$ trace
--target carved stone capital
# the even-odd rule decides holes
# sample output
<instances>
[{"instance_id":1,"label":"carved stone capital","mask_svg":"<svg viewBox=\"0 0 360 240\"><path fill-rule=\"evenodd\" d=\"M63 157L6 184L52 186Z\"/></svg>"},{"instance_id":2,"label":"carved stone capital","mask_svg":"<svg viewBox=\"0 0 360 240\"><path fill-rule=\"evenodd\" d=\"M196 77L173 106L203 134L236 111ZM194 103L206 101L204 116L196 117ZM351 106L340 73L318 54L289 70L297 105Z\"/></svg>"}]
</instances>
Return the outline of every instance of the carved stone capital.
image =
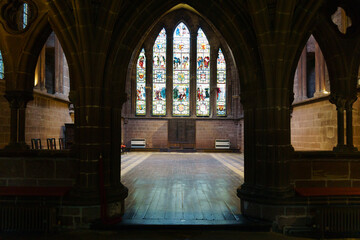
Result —
<instances>
[{"instance_id":1,"label":"carved stone capital","mask_svg":"<svg viewBox=\"0 0 360 240\"><path fill-rule=\"evenodd\" d=\"M11 92L6 92L4 96L8 101L10 105L10 108L14 109L25 108L26 108L27 103L32 100L33 100L33 96L32 92L14 91L9 91Z\"/></svg>"}]
</instances>

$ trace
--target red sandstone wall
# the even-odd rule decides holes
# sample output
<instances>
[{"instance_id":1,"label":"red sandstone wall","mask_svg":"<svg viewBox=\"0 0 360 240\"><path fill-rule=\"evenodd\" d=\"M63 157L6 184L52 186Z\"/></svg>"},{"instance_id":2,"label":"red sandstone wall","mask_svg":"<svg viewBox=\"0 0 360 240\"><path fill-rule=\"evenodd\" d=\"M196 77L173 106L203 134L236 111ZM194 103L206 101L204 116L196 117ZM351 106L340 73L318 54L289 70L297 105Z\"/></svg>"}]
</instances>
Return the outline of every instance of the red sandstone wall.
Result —
<instances>
[{"instance_id":1,"label":"red sandstone wall","mask_svg":"<svg viewBox=\"0 0 360 240\"><path fill-rule=\"evenodd\" d=\"M25 136L27 144L31 145L31 138L40 138L42 143L42 147L46 149L46 138L56 138L56 143L58 146L58 138L64 137L64 131L63 127L65 123L72 123L72 120L69 114L68 102L59 100L53 97L48 95L44 95L34 92L34 100L28 103L26 111L26 115Z\"/></svg>"},{"instance_id":2,"label":"red sandstone wall","mask_svg":"<svg viewBox=\"0 0 360 240\"><path fill-rule=\"evenodd\" d=\"M323 101L294 107L291 120L291 142L295 150L332 150L337 143L337 120L336 107L327 100L323 100Z\"/></svg>"},{"instance_id":3,"label":"red sandstone wall","mask_svg":"<svg viewBox=\"0 0 360 240\"><path fill-rule=\"evenodd\" d=\"M337 118L336 107L326 99L322 100L322 101L294 107L291 120L291 142L294 148L299 151L304 150L313 150L317 151L324 150L332 150L337 143ZM360 94L358 94L358 99L353 106L353 123L354 145L356 147L360 150L360 99ZM346 136L345 141L346 143Z\"/></svg>"},{"instance_id":4,"label":"red sandstone wall","mask_svg":"<svg viewBox=\"0 0 360 240\"><path fill-rule=\"evenodd\" d=\"M215 139L229 139L231 144L231 148L239 148L238 143L238 136L240 133L239 128L241 127L240 123L230 120L196 120L196 149L215 149Z\"/></svg>"},{"instance_id":5,"label":"red sandstone wall","mask_svg":"<svg viewBox=\"0 0 360 240\"><path fill-rule=\"evenodd\" d=\"M168 120L160 120L154 119L156 120L136 119L128 119L124 121L124 142L129 148L131 139L136 138L146 138L146 148L167 148L168 140Z\"/></svg>"},{"instance_id":6,"label":"red sandstone wall","mask_svg":"<svg viewBox=\"0 0 360 240\"><path fill-rule=\"evenodd\" d=\"M3 97L5 93L5 80L0 80L0 149L4 148L9 142L10 140L10 109L8 101Z\"/></svg>"}]
</instances>

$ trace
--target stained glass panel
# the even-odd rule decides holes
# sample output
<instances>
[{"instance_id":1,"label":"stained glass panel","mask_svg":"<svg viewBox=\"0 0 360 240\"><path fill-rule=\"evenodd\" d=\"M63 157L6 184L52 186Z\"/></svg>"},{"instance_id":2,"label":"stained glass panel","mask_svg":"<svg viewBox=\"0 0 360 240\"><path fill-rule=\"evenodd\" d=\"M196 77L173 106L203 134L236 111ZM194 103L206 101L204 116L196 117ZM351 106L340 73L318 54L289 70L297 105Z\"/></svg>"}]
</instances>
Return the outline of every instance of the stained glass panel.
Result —
<instances>
[{"instance_id":1,"label":"stained glass panel","mask_svg":"<svg viewBox=\"0 0 360 240\"><path fill-rule=\"evenodd\" d=\"M197 40L197 85L196 89L197 89L196 109L197 116L209 116L210 112L210 46L206 36L201 27L198 31Z\"/></svg>"},{"instance_id":2,"label":"stained glass panel","mask_svg":"<svg viewBox=\"0 0 360 240\"><path fill-rule=\"evenodd\" d=\"M0 52L0 79L4 79L4 66L3 59L1 51Z\"/></svg>"},{"instance_id":3,"label":"stained glass panel","mask_svg":"<svg viewBox=\"0 0 360 240\"><path fill-rule=\"evenodd\" d=\"M146 62L145 51L143 48L139 55L137 63L136 82L136 115L146 115L146 92L145 88L146 84Z\"/></svg>"},{"instance_id":4,"label":"stained glass panel","mask_svg":"<svg viewBox=\"0 0 360 240\"><path fill-rule=\"evenodd\" d=\"M166 33L165 29L162 29L159 34L154 44L153 49L153 94L152 115L166 115Z\"/></svg>"},{"instance_id":5,"label":"stained glass panel","mask_svg":"<svg viewBox=\"0 0 360 240\"><path fill-rule=\"evenodd\" d=\"M189 84L190 80L189 76L190 58L190 33L188 29L184 23L180 23L175 29L174 33L173 42L173 99L173 116L189 116L190 112L189 103Z\"/></svg>"},{"instance_id":6,"label":"stained glass panel","mask_svg":"<svg viewBox=\"0 0 360 240\"><path fill-rule=\"evenodd\" d=\"M23 3L23 29L25 29L28 23L28 5L27 3Z\"/></svg>"},{"instance_id":7,"label":"stained glass panel","mask_svg":"<svg viewBox=\"0 0 360 240\"><path fill-rule=\"evenodd\" d=\"M220 116L226 116L226 62L223 54L220 48L219 51L217 61L217 102L216 100L217 108L217 115Z\"/></svg>"}]
</instances>

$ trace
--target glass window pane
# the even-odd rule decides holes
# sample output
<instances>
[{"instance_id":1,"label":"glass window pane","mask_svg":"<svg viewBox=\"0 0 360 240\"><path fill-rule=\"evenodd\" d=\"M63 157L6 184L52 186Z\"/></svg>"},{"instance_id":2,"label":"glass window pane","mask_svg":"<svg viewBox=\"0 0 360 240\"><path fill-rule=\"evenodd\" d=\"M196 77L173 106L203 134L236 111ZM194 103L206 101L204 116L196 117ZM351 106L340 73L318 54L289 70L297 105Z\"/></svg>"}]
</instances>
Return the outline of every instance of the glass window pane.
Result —
<instances>
[{"instance_id":1,"label":"glass window pane","mask_svg":"<svg viewBox=\"0 0 360 240\"><path fill-rule=\"evenodd\" d=\"M217 61L217 115L220 116L226 116L226 62L223 54L220 48L219 51Z\"/></svg>"},{"instance_id":2,"label":"glass window pane","mask_svg":"<svg viewBox=\"0 0 360 240\"><path fill-rule=\"evenodd\" d=\"M162 29L159 34L154 44L153 49L153 94L152 115L166 115L166 33L165 29Z\"/></svg>"},{"instance_id":3,"label":"glass window pane","mask_svg":"<svg viewBox=\"0 0 360 240\"><path fill-rule=\"evenodd\" d=\"M0 52L0 79L4 79L4 66L3 59L1 51Z\"/></svg>"},{"instance_id":4,"label":"glass window pane","mask_svg":"<svg viewBox=\"0 0 360 240\"><path fill-rule=\"evenodd\" d=\"M137 63L136 84L136 115L146 115L146 92L145 88L146 84L146 62L145 51L143 48L139 55Z\"/></svg>"},{"instance_id":5,"label":"glass window pane","mask_svg":"<svg viewBox=\"0 0 360 240\"><path fill-rule=\"evenodd\" d=\"M190 77L189 79L190 59L190 33L188 29L184 23L180 23L175 29L174 33L173 42L173 99L173 116L190 116L189 99L189 85Z\"/></svg>"},{"instance_id":6,"label":"glass window pane","mask_svg":"<svg viewBox=\"0 0 360 240\"><path fill-rule=\"evenodd\" d=\"M23 3L23 29L25 29L28 23L28 5L27 3Z\"/></svg>"},{"instance_id":7,"label":"glass window pane","mask_svg":"<svg viewBox=\"0 0 360 240\"><path fill-rule=\"evenodd\" d=\"M209 116L210 112L210 46L206 36L201 27L198 31L197 40L197 83L196 90L197 88L196 97L197 95L196 104L196 110L197 116Z\"/></svg>"}]
</instances>

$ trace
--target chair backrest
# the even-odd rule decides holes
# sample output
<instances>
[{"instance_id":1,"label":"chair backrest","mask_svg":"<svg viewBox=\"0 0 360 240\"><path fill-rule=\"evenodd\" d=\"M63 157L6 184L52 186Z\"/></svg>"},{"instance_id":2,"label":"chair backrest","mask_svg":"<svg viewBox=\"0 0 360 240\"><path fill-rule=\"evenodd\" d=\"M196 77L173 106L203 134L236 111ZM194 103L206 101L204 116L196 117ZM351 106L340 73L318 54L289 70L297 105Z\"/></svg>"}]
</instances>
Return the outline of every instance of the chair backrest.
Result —
<instances>
[{"instance_id":1,"label":"chair backrest","mask_svg":"<svg viewBox=\"0 0 360 240\"><path fill-rule=\"evenodd\" d=\"M59 138L59 149L61 150L65 149L65 139L63 138Z\"/></svg>"},{"instance_id":2,"label":"chair backrest","mask_svg":"<svg viewBox=\"0 0 360 240\"><path fill-rule=\"evenodd\" d=\"M56 150L56 142L55 138L47 138L47 148L51 150Z\"/></svg>"},{"instance_id":3,"label":"chair backrest","mask_svg":"<svg viewBox=\"0 0 360 240\"><path fill-rule=\"evenodd\" d=\"M35 150L42 149L41 143L41 139L31 139L31 143L32 149L37 149Z\"/></svg>"}]
</instances>

